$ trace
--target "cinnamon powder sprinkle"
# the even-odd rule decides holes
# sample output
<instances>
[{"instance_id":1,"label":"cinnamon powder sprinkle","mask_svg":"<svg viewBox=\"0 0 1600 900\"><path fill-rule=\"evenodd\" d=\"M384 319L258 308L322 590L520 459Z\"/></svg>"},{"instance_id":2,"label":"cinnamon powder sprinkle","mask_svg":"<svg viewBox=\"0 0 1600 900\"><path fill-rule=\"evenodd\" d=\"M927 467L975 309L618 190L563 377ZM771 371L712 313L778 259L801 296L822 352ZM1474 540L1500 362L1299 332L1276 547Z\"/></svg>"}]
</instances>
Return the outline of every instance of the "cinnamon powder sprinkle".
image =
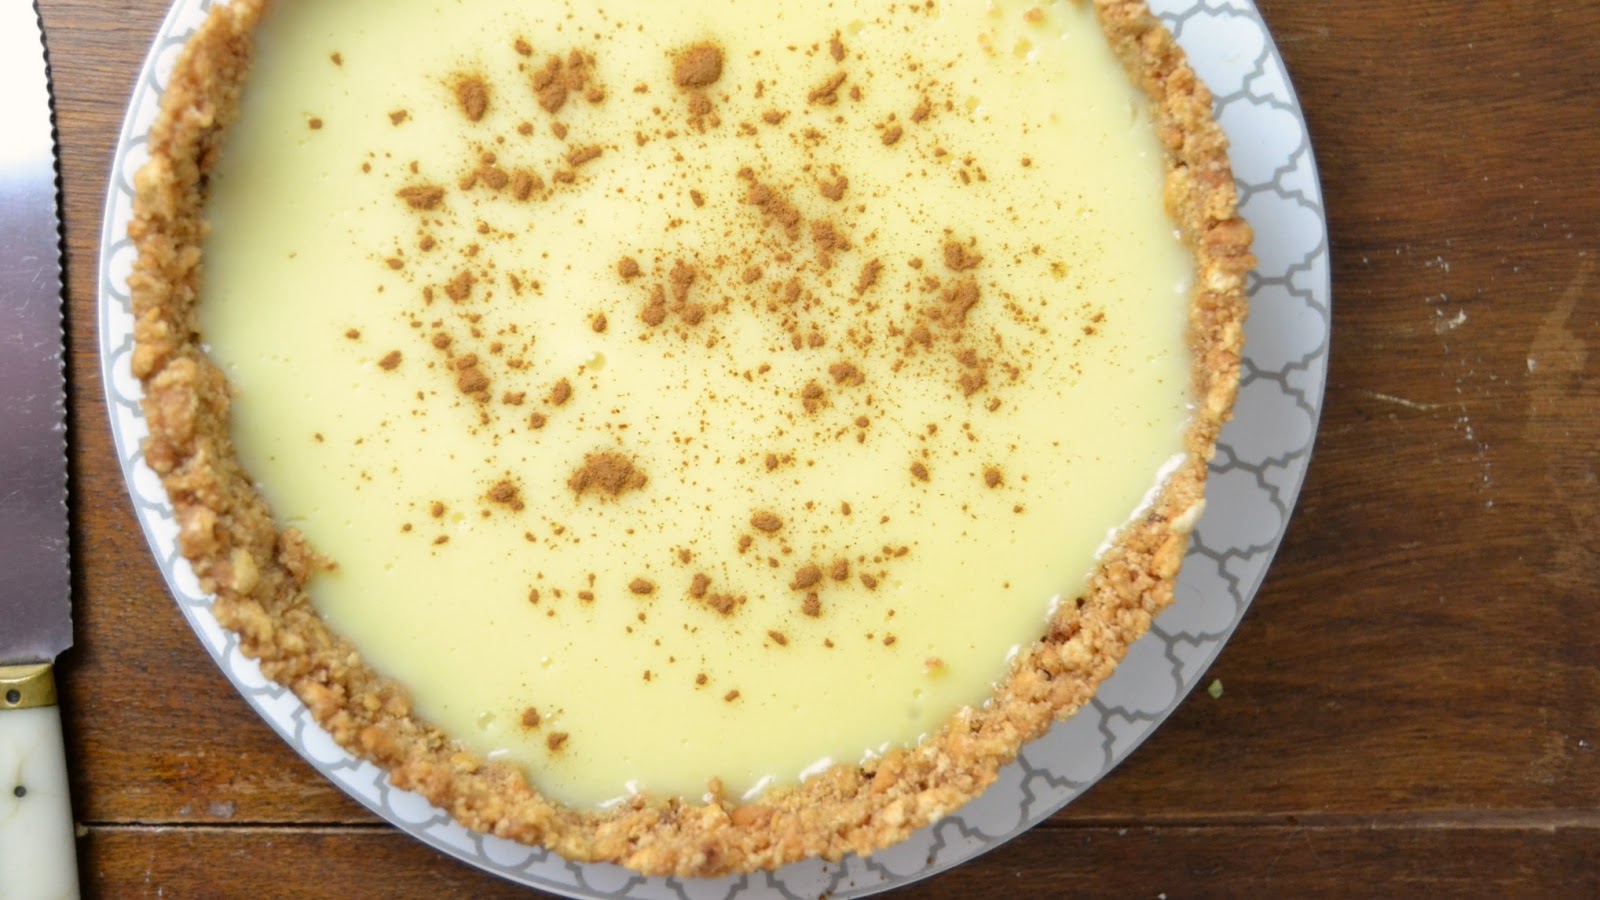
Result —
<instances>
[{"instance_id":1,"label":"cinnamon powder sprinkle","mask_svg":"<svg viewBox=\"0 0 1600 900\"><path fill-rule=\"evenodd\" d=\"M766 511L759 511L752 516L751 525L761 531L769 534L778 531L782 526L782 520L773 513Z\"/></svg>"},{"instance_id":2,"label":"cinnamon powder sprinkle","mask_svg":"<svg viewBox=\"0 0 1600 900\"><path fill-rule=\"evenodd\" d=\"M630 280L640 275L641 271L640 267L637 261L631 257L624 256L619 260L617 268L619 276L625 280Z\"/></svg>"},{"instance_id":3,"label":"cinnamon powder sprinkle","mask_svg":"<svg viewBox=\"0 0 1600 900\"><path fill-rule=\"evenodd\" d=\"M392 350L381 359L378 363L379 367L386 371L393 371L398 367L403 356L399 350Z\"/></svg>"},{"instance_id":4,"label":"cinnamon powder sprinkle","mask_svg":"<svg viewBox=\"0 0 1600 900\"><path fill-rule=\"evenodd\" d=\"M812 592L807 594L802 604L802 613L809 617L815 618L820 616L821 610L820 598L816 593Z\"/></svg>"},{"instance_id":5,"label":"cinnamon powder sprinkle","mask_svg":"<svg viewBox=\"0 0 1600 900\"><path fill-rule=\"evenodd\" d=\"M767 635L773 642L781 646L788 646L788 637L783 633L776 630L768 630Z\"/></svg>"},{"instance_id":6,"label":"cinnamon powder sprinkle","mask_svg":"<svg viewBox=\"0 0 1600 900\"><path fill-rule=\"evenodd\" d=\"M730 690L724 697L725 702L733 702L740 697L740 691L736 690Z\"/></svg>"},{"instance_id":7,"label":"cinnamon powder sprinkle","mask_svg":"<svg viewBox=\"0 0 1600 900\"><path fill-rule=\"evenodd\" d=\"M522 726L530 730L538 728L541 723L541 716L537 710L532 707L528 707L522 713L520 719Z\"/></svg>"},{"instance_id":8,"label":"cinnamon powder sprinkle","mask_svg":"<svg viewBox=\"0 0 1600 900\"><path fill-rule=\"evenodd\" d=\"M1001 471L997 468L993 467L987 467L984 472L984 481L987 487L993 488L1002 484L1003 479Z\"/></svg>"},{"instance_id":9,"label":"cinnamon powder sprinkle","mask_svg":"<svg viewBox=\"0 0 1600 900\"><path fill-rule=\"evenodd\" d=\"M634 578L629 585L629 589L634 595L647 596L653 594L656 588L654 583L643 578Z\"/></svg>"},{"instance_id":10,"label":"cinnamon powder sprinkle","mask_svg":"<svg viewBox=\"0 0 1600 900\"><path fill-rule=\"evenodd\" d=\"M710 583L710 578L703 573L696 573L693 577L689 590L689 595L695 599L702 599L706 596Z\"/></svg>"},{"instance_id":11,"label":"cinnamon powder sprinkle","mask_svg":"<svg viewBox=\"0 0 1600 900\"><path fill-rule=\"evenodd\" d=\"M553 753L560 752L567 743L569 738L569 734L565 732L556 732L549 735L546 740L546 745L549 751Z\"/></svg>"}]
</instances>

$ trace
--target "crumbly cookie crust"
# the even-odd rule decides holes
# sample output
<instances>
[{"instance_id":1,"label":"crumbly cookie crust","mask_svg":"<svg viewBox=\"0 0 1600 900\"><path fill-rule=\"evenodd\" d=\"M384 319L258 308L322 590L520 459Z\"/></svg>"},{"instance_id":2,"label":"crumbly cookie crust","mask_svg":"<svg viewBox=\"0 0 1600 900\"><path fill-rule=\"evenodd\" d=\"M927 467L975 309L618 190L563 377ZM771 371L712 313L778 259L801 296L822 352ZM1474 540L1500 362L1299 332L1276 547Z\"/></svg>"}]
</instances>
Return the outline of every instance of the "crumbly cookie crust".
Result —
<instances>
[{"instance_id":1,"label":"crumbly cookie crust","mask_svg":"<svg viewBox=\"0 0 1600 900\"><path fill-rule=\"evenodd\" d=\"M1208 461L1235 398L1243 333L1245 275L1253 266L1250 229L1240 218L1223 135L1213 119L1211 96L1143 0L1094 0L1098 17L1116 53L1154 105L1158 134L1168 156L1166 204L1196 257L1197 280L1189 317L1195 411L1185 434L1186 458L1147 513L1102 560L1081 600L1060 610L1040 640L1020 654L988 705L958 711L925 743L860 765L840 765L797 786L773 790L753 804L722 798L706 804L639 799L609 811L573 810L546 799L512 765L484 762L414 715L403 687L369 670L352 644L330 630L313 609L304 586L321 561L294 529L281 530L235 457L229 431L229 384L200 348L197 319L206 183L250 68L253 31L269 0L236 0L215 8L178 61L150 136L150 162L138 173L131 235L139 252L130 282L136 320L133 372L145 386L143 408L151 429L145 459L161 477L178 516L180 545L206 590L216 593L214 613L268 677L291 688L341 745L387 769L394 785L418 791L475 830L549 848L571 860L615 862L647 874L704 877L769 868L814 856L832 859L885 847L957 809L983 791L1024 744L1079 708L1166 606L1201 508Z\"/></svg>"}]
</instances>

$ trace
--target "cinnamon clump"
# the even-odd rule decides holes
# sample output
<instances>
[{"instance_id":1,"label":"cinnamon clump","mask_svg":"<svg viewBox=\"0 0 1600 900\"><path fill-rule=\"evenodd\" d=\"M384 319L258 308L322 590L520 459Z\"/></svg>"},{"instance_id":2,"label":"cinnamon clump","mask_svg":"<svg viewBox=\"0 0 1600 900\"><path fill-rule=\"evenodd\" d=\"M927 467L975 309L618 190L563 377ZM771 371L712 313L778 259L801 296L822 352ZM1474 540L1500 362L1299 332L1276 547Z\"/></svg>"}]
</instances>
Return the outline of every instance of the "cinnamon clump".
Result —
<instances>
[{"instance_id":1,"label":"cinnamon clump","mask_svg":"<svg viewBox=\"0 0 1600 900\"><path fill-rule=\"evenodd\" d=\"M488 85L479 75L459 76L454 86L455 95L463 114L472 122L479 122L486 113L490 98Z\"/></svg>"},{"instance_id":2,"label":"cinnamon clump","mask_svg":"<svg viewBox=\"0 0 1600 900\"><path fill-rule=\"evenodd\" d=\"M544 67L536 71L531 78L531 86L542 109L553 114L559 111L567 102L569 94L578 93L591 103L599 103L604 99L605 91L599 85L590 83L594 64L593 57L578 50L571 50L565 58L555 54L549 57Z\"/></svg>"},{"instance_id":3,"label":"cinnamon clump","mask_svg":"<svg viewBox=\"0 0 1600 900\"><path fill-rule=\"evenodd\" d=\"M883 268L883 264L880 259L873 259L864 265L853 291L858 295L863 295L878 283Z\"/></svg>"},{"instance_id":4,"label":"cinnamon clump","mask_svg":"<svg viewBox=\"0 0 1600 900\"><path fill-rule=\"evenodd\" d=\"M765 217L774 221L784 230L787 237L792 241L799 239L801 218L799 211L780 193L770 186L755 180L753 171L747 168L740 171L740 176L751 182L746 197L746 203L757 207Z\"/></svg>"},{"instance_id":5,"label":"cinnamon clump","mask_svg":"<svg viewBox=\"0 0 1600 900\"><path fill-rule=\"evenodd\" d=\"M947 241L944 245L943 250L944 262L950 270L959 272L968 270L977 266L984 259L980 254L955 241Z\"/></svg>"},{"instance_id":6,"label":"cinnamon clump","mask_svg":"<svg viewBox=\"0 0 1600 900\"><path fill-rule=\"evenodd\" d=\"M552 386L547 398L548 402L555 407L563 405L572 397L573 390L569 380L564 378Z\"/></svg>"},{"instance_id":7,"label":"cinnamon clump","mask_svg":"<svg viewBox=\"0 0 1600 900\"><path fill-rule=\"evenodd\" d=\"M628 457L613 451L587 454L580 466L572 473L567 482L569 489L580 496L592 491L614 498L628 491L644 488L648 481L647 476Z\"/></svg>"},{"instance_id":8,"label":"cinnamon clump","mask_svg":"<svg viewBox=\"0 0 1600 900\"><path fill-rule=\"evenodd\" d=\"M456 376L456 386L461 392L481 401L488 401L488 392L491 382L489 378L478 366L479 361L476 355L469 354L455 360Z\"/></svg>"},{"instance_id":9,"label":"cinnamon clump","mask_svg":"<svg viewBox=\"0 0 1600 900\"><path fill-rule=\"evenodd\" d=\"M443 188L436 185L413 185L401 189L395 194L400 198L405 201L411 209L423 211L431 211L437 208L442 201L444 194Z\"/></svg>"},{"instance_id":10,"label":"cinnamon clump","mask_svg":"<svg viewBox=\"0 0 1600 900\"><path fill-rule=\"evenodd\" d=\"M379 367L386 371L392 371L398 367L403 356L399 350L392 350L381 359L378 363Z\"/></svg>"},{"instance_id":11,"label":"cinnamon clump","mask_svg":"<svg viewBox=\"0 0 1600 900\"><path fill-rule=\"evenodd\" d=\"M758 530L768 534L778 531L782 526L782 520L776 515L767 511L760 511L751 516L751 525Z\"/></svg>"},{"instance_id":12,"label":"cinnamon clump","mask_svg":"<svg viewBox=\"0 0 1600 900\"><path fill-rule=\"evenodd\" d=\"M736 596L728 594L717 594L703 599L705 603L720 615L725 617L730 616L742 605L746 602L746 598L742 596Z\"/></svg>"},{"instance_id":13,"label":"cinnamon clump","mask_svg":"<svg viewBox=\"0 0 1600 900\"><path fill-rule=\"evenodd\" d=\"M794 581L789 585L794 590L806 590L821 582L823 576L820 567L814 564L808 564L796 571Z\"/></svg>"},{"instance_id":14,"label":"cinnamon clump","mask_svg":"<svg viewBox=\"0 0 1600 900\"><path fill-rule=\"evenodd\" d=\"M847 74L841 71L835 73L811 91L807 98L810 103L826 106L832 106L837 104L838 100L837 92L847 78Z\"/></svg>"},{"instance_id":15,"label":"cinnamon clump","mask_svg":"<svg viewBox=\"0 0 1600 900\"><path fill-rule=\"evenodd\" d=\"M865 382L865 377L858 367L849 362L839 362L829 366L829 373L836 384L848 386L858 386Z\"/></svg>"},{"instance_id":16,"label":"cinnamon clump","mask_svg":"<svg viewBox=\"0 0 1600 900\"><path fill-rule=\"evenodd\" d=\"M525 504L521 498L519 488L508 480L502 480L491 487L487 495L492 502L506 506L515 511L519 511L525 508Z\"/></svg>"},{"instance_id":17,"label":"cinnamon clump","mask_svg":"<svg viewBox=\"0 0 1600 900\"><path fill-rule=\"evenodd\" d=\"M699 42L683 49L674 59L673 78L675 84L684 88L702 88L714 83L720 79L724 63L723 51L718 47L708 42Z\"/></svg>"}]
</instances>

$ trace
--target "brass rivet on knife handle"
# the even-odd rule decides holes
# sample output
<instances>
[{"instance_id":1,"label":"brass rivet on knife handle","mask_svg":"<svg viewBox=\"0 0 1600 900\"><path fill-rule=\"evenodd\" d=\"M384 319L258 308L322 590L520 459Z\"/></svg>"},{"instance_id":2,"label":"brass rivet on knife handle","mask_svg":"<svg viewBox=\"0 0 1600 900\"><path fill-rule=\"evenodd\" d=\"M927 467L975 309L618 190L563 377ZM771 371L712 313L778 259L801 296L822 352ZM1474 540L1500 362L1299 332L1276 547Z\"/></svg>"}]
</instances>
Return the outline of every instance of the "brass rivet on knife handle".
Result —
<instances>
[{"instance_id":1,"label":"brass rivet on knife handle","mask_svg":"<svg viewBox=\"0 0 1600 900\"><path fill-rule=\"evenodd\" d=\"M0 711L55 706L57 701L52 665L48 663L0 666Z\"/></svg>"}]
</instances>

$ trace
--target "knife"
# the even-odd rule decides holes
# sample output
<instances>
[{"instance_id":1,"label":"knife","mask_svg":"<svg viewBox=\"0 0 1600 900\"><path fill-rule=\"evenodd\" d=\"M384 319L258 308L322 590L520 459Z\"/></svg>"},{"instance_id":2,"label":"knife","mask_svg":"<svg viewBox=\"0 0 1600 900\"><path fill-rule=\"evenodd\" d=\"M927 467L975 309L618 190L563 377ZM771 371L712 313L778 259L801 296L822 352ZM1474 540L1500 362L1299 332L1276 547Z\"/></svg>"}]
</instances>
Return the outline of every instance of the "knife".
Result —
<instances>
[{"instance_id":1,"label":"knife","mask_svg":"<svg viewBox=\"0 0 1600 900\"><path fill-rule=\"evenodd\" d=\"M63 739L53 674L54 659L72 644L66 493L65 418L60 245L54 134L42 25L32 0L0 0L0 255L0 898L19 900L78 896L74 827L68 793Z\"/></svg>"}]
</instances>

